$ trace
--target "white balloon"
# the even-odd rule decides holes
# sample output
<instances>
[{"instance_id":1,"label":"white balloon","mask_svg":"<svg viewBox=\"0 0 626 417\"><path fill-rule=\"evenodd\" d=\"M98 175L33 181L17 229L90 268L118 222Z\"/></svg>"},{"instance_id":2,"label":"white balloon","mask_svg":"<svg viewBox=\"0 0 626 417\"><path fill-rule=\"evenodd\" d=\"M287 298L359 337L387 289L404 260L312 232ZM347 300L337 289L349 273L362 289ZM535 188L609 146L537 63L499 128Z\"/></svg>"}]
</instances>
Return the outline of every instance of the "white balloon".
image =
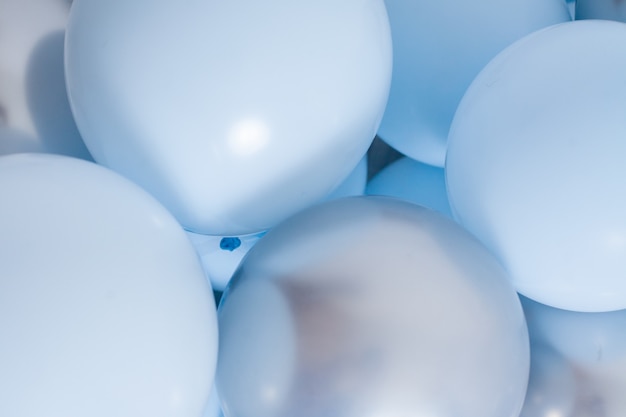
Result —
<instances>
[{"instance_id":1,"label":"white balloon","mask_svg":"<svg viewBox=\"0 0 626 417\"><path fill-rule=\"evenodd\" d=\"M136 182L156 196L190 232L234 237L266 230L297 211L323 198L355 167L375 136L387 100L391 74L391 36L383 0L304 1L276 0L264 3L253 0L187 2L184 7L169 0L74 0L66 40L66 71L70 100L80 130L95 159Z\"/></svg>"},{"instance_id":2,"label":"white balloon","mask_svg":"<svg viewBox=\"0 0 626 417\"><path fill-rule=\"evenodd\" d=\"M572 19L564 0L476 0L472 1L456 0L419 1L411 0L386 0L393 37L393 77L388 104L378 134L387 143L409 157L433 165L444 166L448 130L459 102L473 79L496 54L515 41L536 30Z\"/></svg>"},{"instance_id":3,"label":"white balloon","mask_svg":"<svg viewBox=\"0 0 626 417\"><path fill-rule=\"evenodd\" d=\"M64 52L64 31L70 8L70 2L66 0L2 0L0 4L0 128L0 155L21 152L46 152L63 154L88 159L92 159L77 130L70 108L66 91L63 60ZM7 137L6 129L10 129L14 132Z\"/></svg>"},{"instance_id":4,"label":"white balloon","mask_svg":"<svg viewBox=\"0 0 626 417\"><path fill-rule=\"evenodd\" d=\"M16 417L48 416L53 417L134 417L139 416L196 417L202 414L211 390L217 355L217 325L214 298L195 253L179 224L152 196L113 172L89 162L55 155L20 154L0 157L0 231L0 363L1 415Z\"/></svg>"},{"instance_id":5,"label":"white balloon","mask_svg":"<svg viewBox=\"0 0 626 417\"><path fill-rule=\"evenodd\" d=\"M554 26L526 37L497 56L477 77L461 102L450 132L446 171L450 202L457 219L488 246L503 262L519 292L541 303L568 310L595 312L626 309L626 163L626 84L623 79L626 72L626 24L610 21L590 20L572 22Z\"/></svg>"},{"instance_id":6,"label":"white balloon","mask_svg":"<svg viewBox=\"0 0 626 417\"><path fill-rule=\"evenodd\" d=\"M529 367L528 333L520 303L500 264L479 242L457 224L435 212L401 200L378 197L354 197L331 201L302 211L268 232L249 252L226 289L219 306L220 348L216 382L226 417L336 417L423 416L518 417L525 394Z\"/></svg>"}]
</instances>

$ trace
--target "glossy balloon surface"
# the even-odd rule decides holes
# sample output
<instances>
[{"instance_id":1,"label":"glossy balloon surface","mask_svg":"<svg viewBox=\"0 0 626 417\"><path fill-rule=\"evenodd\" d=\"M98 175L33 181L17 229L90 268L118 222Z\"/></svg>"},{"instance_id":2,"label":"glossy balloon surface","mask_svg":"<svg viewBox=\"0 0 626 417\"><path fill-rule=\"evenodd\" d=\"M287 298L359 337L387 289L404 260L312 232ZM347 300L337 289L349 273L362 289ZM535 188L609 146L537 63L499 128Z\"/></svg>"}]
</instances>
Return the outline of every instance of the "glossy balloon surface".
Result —
<instances>
[{"instance_id":1,"label":"glossy balloon surface","mask_svg":"<svg viewBox=\"0 0 626 417\"><path fill-rule=\"evenodd\" d=\"M436 212L399 200L379 197L355 197L328 202L300 213L273 229L252 248L228 286L219 307L220 349L216 382L226 417L304 416L418 416L517 417L524 398L529 366L528 333L519 300L500 265L479 243L455 223Z\"/></svg>"},{"instance_id":2,"label":"glossy balloon surface","mask_svg":"<svg viewBox=\"0 0 626 417\"><path fill-rule=\"evenodd\" d=\"M393 37L394 56L392 85L389 100L378 135L386 142L404 154L420 161L444 167L448 130L459 102L473 79L494 56L516 40L539 29L572 19L564 0L486 0L464 1L448 0L426 1L404 0L386 0Z\"/></svg>"},{"instance_id":3,"label":"glossy balloon surface","mask_svg":"<svg viewBox=\"0 0 626 417\"><path fill-rule=\"evenodd\" d=\"M503 262L519 292L539 302L560 308L578 311L606 311L626 308L626 170L626 84L624 80L626 61L623 46L626 42L626 25L616 22L592 20L566 23L533 34L513 45L493 60L475 80L459 106L450 134L446 173L450 202L457 219L488 246Z\"/></svg>"},{"instance_id":4,"label":"glossy balloon surface","mask_svg":"<svg viewBox=\"0 0 626 417\"><path fill-rule=\"evenodd\" d=\"M188 230L198 233L229 236L261 232L325 196L349 174L365 153L377 131L388 96L391 74L391 35L383 0L270 1L240 0L226 2L193 0L184 6L168 0L74 0L66 38L66 73L71 104L81 132L96 161L123 174L154 194Z\"/></svg>"},{"instance_id":5,"label":"glossy balloon surface","mask_svg":"<svg viewBox=\"0 0 626 417\"><path fill-rule=\"evenodd\" d=\"M437 211L451 218L452 215L448 200L445 182L445 174L442 168L429 165L405 157L394 162L385 168L368 182L365 194L387 196L399 198Z\"/></svg>"},{"instance_id":6,"label":"glossy balloon surface","mask_svg":"<svg viewBox=\"0 0 626 417\"><path fill-rule=\"evenodd\" d=\"M23 154L0 157L0 231L0 363L1 415L17 417L47 416L54 417L123 417L150 416L185 417L200 416L208 399L217 358L217 325L214 298L193 248L178 223L153 197L122 177L93 163L61 156Z\"/></svg>"}]
</instances>

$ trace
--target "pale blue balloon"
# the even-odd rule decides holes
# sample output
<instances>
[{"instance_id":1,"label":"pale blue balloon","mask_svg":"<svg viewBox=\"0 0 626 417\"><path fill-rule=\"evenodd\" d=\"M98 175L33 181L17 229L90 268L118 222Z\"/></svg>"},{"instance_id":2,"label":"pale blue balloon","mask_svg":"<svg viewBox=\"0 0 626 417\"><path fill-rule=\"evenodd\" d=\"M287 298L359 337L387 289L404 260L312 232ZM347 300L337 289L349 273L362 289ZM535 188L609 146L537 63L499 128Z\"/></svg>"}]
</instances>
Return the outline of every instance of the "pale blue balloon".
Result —
<instances>
[{"instance_id":1,"label":"pale blue balloon","mask_svg":"<svg viewBox=\"0 0 626 417\"><path fill-rule=\"evenodd\" d=\"M202 262L206 274L214 290L223 291L244 257L249 251L266 232L241 236L214 236L195 233L187 231L188 236L193 244ZM321 201L326 201L351 196L362 195L365 189L367 178L367 157L364 156L348 177L327 196Z\"/></svg>"},{"instance_id":2,"label":"pale blue balloon","mask_svg":"<svg viewBox=\"0 0 626 417\"><path fill-rule=\"evenodd\" d=\"M365 155L353 170L330 194L325 197L322 201L327 201L340 198L360 195L364 194L367 181L367 155Z\"/></svg>"},{"instance_id":3,"label":"pale blue balloon","mask_svg":"<svg viewBox=\"0 0 626 417\"><path fill-rule=\"evenodd\" d=\"M204 234L230 236L258 233L274 226L289 216L319 201L344 179L357 164L375 137L388 97L392 68L392 41L384 0L319 0L297 1L283 0L261 3L256 0L194 1L182 5L170 0L74 0L67 29L65 63L69 97L79 130L97 162L125 175L157 197L188 230Z\"/></svg>"},{"instance_id":4,"label":"pale blue balloon","mask_svg":"<svg viewBox=\"0 0 626 417\"><path fill-rule=\"evenodd\" d=\"M573 362L587 365L592 364L597 365L614 363L626 359L626 310L599 313L577 312L559 309L544 305L526 298L522 298L523 307L526 313L530 334L534 339L551 347Z\"/></svg>"},{"instance_id":5,"label":"pale blue balloon","mask_svg":"<svg viewBox=\"0 0 626 417\"><path fill-rule=\"evenodd\" d=\"M488 246L504 264L519 292L539 302L567 310L597 312L626 308L626 148L626 53L626 24L595 19L566 23L536 32L508 48L494 59L472 83L458 109L450 132L446 174L450 203L457 219Z\"/></svg>"},{"instance_id":6,"label":"pale blue balloon","mask_svg":"<svg viewBox=\"0 0 626 417\"><path fill-rule=\"evenodd\" d=\"M203 268L208 279L210 280L212 288L217 291L223 291L232 277L233 274L246 254L257 242L265 233L241 236L214 236L195 233L187 231L187 235L194 246L201 260Z\"/></svg>"},{"instance_id":7,"label":"pale blue balloon","mask_svg":"<svg viewBox=\"0 0 626 417\"><path fill-rule=\"evenodd\" d=\"M391 91L384 117L378 133L383 140L407 156L434 165L443 166L446 152L446 140L455 110L465 91L477 74L494 56L516 40L539 29L572 19L564 0L477 0L473 1L455 0L422 1L408 0L385 0L392 32L394 58Z\"/></svg>"},{"instance_id":8,"label":"pale blue balloon","mask_svg":"<svg viewBox=\"0 0 626 417\"><path fill-rule=\"evenodd\" d=\"M16 417L49 416L80 417L134 417L138 416L169 417L200 416L208 400L217 358L217 322L214 298L195 253L182 228L170 213L144 190L114 172L85 160L46 154L16 154L0 157L0 336L0 388L3 396L0 402L0 415Z\"/></svg>"},{"instance_id":9,"label":"pale blue balloon","mask_svg":"<svg viewBox=\"0 0 626 417\"><path fill-rule=\"evenodd\" d=\"M400 198L437 211L451 218L452 216L447 195L444 170L442 168L429 165L404 157L390 164L369 181L366 190L367 195L380 195Z\"/></svg>"}]
</instances>

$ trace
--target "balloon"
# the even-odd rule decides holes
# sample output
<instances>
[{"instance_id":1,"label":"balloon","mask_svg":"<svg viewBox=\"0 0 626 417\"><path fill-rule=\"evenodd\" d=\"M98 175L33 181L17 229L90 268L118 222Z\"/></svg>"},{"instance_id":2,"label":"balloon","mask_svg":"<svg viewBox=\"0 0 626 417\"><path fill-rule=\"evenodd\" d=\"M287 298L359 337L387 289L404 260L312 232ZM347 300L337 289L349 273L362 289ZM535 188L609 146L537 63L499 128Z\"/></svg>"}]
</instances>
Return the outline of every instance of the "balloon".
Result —
<instances>
[{"instance_id":1,"label":"balloon","mask_svg":"<svg viewBox=\"0 0 626 417\"><path fill-rule=\"evenodd\" d=\"M455 223L440 214L400 200L378 197L353 197L328 202L303 211L271 230L251 249L224 292L218 311L220 341L216 383L226 417L315 416L481 416L518 416L524 398L529 367L528 332L518 298L499 263L478 242Z\"/></svg>"},{"instance_id":2,"label":"balloon","mask_svg":"<svg viewBox=\"0 0 626 417\"><path fill-rule=\"evenodd\" d=\"M577 393L577 380L574 369L562 356L548 348L539 344L531 344L531 362L528 388L523 409L519 417L571 417L575 408Z\"/></svg>"},{"instance_id":3,"label":"balloon","mask_svg":"<svg viewBox=\"0 0 626 417\"><path fill-rule=\"evenodd\" d=\"M64 30L69 12L70 2L63 0L3 0L0 4L0 27L2 31L0 38L0 155L22 152L45 152L62 154L87 159L92 159L78 132L70 109L65 86L63 57Z\"/></svg>"},{"instance_id":4,"label":"balloon","mask_svg":"<svg viewBox=\"0 0 626 417\"><path fill-rule=\"evenodd\" d=\"M4 395L0 405L0 415L17 417L140 416L188 417L201 415L211 390L217 354L217 326L214 298L195 253L179 224L156 200L135 185L109 170L79 159L43 154L19 154L0 157L0 194L3 202L0 208L0 350L0 386Z\"/></svg>"},{"instance_id":5,"label":"balloon","mask_svg":"<svg viewBox=\"0 0 626 417\"><path fill-rule=\"evenodd\" d=\"M550 346L571 361L579 364L610 363L619 360L626 360L626 336L624 332L626 325L626 310L599 313L577 312L553 308L533 301L529 299L523 299L523 305L528 317L528 324L531 332L537 339Z\"/></svg>"},{"instance_id":6,"label":"balloon","mask_svg":"<svg viewBox=\"0 0 626 417\"><path fill-rule=\"evenodd\" d=\"M183 6L169 0L74 0L66 37L66 72L70 101L81 133L96 161L135 181L158 198L190 232L230 237L265 231L293 213L323 198L354 169L374 138L387 100L391 74L391 36L383 0L303 1L276 0L262 3L252 0L191 2Z\"/></svg>"},{"instance_id":7,"label":"balloon","mask_svg":"<svg viewBox=\"0 0 626 417\"><path fill-rule=\"evenodd\" d=\"M386 0L393 39L393 75L389 100L378 134L387 143L409 157L433 165L444 166L448 130L457 107L465 91L478 73L496 54L515 41L539 29L572 19L564 0L489 0L467 1L445 0L432 1Z\"/></svg>"},{"instance_id":8,"label":"balloon","mask_svg":"<svg viewBox=\"0 0 626 417\"><path fill-rule=\"evenodd\" d=\"M367 162L367 155L365 155L349 175L331 193L322 199L322 201L327 201L340 198L354 196L363 195L365 191L367 180L367 173L368 169Z\"/></svg>"},{"instance_id":9,"label":"balloon","mask_svg":"<svg viewBox=\"0 0 626 417\"><path fill-rule=\"evenodd\" d=\"M234 237L229 237L205 235L190 232L186 232L196 250L201 260L203 268L211 283L213 289L219 291L223 291L230 280L234 272L247 252L251 249L265 233Z\"/></svg>"},{"instance_id":10,"label":"balloon","mask_svg":"<svg viewBox=\"0 0 626 417\"><path fill-rule=\"evenodd\" d=\"M626 3L620 0L577 0L575 4L576 19L599 19L612 20L626 22Z\"/></svg>"},{"instance_id":11,"label":"balloon","mask_svg":"<svg viewBox=\"0 0 626 417\"><path fill-rule=\"evenodd\" d=\"M252 247L265 233L242 236L213 236L187 232L189 237L201 259L204 270L210 281L214 290L223 291L243 258ZM349 196L362 195L365 188L367 177L367 158L363 157L357 166L349 176L335 189L322 200L330 200Z\"/></svg>"},{"instance_id":12,"label":"balloon","mask_svg":"<svg viewBox=\"0 0 626 417\"><path fill-rule=\"evenodd\" d=\"M529 298L554 307L576 311L599 312L626 308L626 192L626 85L623 81L626 70L626 56L622 52L626 39L626 25L608 21L577 21L556 26L533 34L513 45L493 60L475 80L460 104L450 132L446 172L450 202L457 219L488 246L505 265L518 291Z\"/></svg>"},{"instance_id":13,"label":"balloon","mask_svg":"<svg viewBox=\"0 0 626 417\"><path fill-rule=\"evenodd\" d=\"M399 198L430 208L452 218L446 191L444 169L432 166L404 157L389 165L371 179L367 186L366 195L381 195Z\"/></svg>"}]
</instances>

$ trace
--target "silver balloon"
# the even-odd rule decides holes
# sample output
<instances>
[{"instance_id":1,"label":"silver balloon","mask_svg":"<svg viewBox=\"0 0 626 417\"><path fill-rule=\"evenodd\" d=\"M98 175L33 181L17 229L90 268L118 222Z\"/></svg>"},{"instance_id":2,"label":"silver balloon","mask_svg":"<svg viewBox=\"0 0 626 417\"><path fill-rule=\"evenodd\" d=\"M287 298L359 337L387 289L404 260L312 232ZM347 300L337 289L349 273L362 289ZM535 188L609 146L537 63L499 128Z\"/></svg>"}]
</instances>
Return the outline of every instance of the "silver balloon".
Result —
<instances>
[{"instance_id":1,"label":"silver balloon","mask_svg":"<svg viewBox=\"0 0 626 417\"><path fill-rule=\"evenodd\" d=\"M436 212L405 202L383 197L356 197L333 201L306 210L270 231L247 255L225 292L219 308L220 342L216 383L226 417L518 417L524 399L529 371L528 333L520 303L501 266L483 246L455 223Z\"/></svg>"}]
</instances>

